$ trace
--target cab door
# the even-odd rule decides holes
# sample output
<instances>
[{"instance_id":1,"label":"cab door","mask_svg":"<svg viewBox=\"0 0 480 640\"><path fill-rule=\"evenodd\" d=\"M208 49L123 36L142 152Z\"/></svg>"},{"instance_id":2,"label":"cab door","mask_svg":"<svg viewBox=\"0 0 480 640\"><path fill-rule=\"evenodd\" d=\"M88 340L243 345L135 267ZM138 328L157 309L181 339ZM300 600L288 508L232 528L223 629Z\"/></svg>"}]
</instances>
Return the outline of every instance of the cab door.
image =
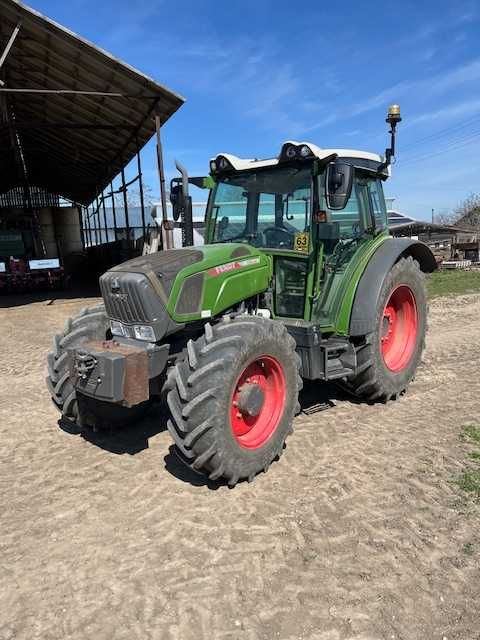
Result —
<instances>
[{"instance_id":1,"label":"cab door","mask_svg":"<svg viewBox=\"0 0 480 640\"><path fill-rule=\"evenodd\" d=\"M298 188L280 199L275 205L275 215L277 228L281 225L289 231L288 245L267 249L273 258L274 286L273 311L276 317L294 319L309 319L312 295L312 286L316 255L315 250L316 245L314 232L315 228L312 224L312 209L317 206L316 186L314 182L313 191L311 186Z\"/></svg>"}]
</instances>

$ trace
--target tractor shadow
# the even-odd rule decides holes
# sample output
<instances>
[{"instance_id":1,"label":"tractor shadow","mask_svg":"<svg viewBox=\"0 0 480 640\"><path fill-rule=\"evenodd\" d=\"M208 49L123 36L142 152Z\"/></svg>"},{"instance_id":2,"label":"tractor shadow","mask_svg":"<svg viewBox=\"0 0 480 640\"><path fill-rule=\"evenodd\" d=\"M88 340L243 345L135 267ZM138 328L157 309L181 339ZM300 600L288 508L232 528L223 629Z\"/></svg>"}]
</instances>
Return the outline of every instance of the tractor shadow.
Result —
<instances>
[{"instance_id":1,"label":"tractor shadow","mask_svg":"<svg viewBox=\"0 0 480 640\"><path fill-rule=\"evenodd\" d=\"M179 480L195 487L205 487L210 490L217 490L222 487L230 488L224 479L213 481L203 474L195 472L180 459L176 452L175 446L171 445L168 452L164 458L165 467L166 471Z\"/></svg>"},{"instance_id":2,"label":"tractor shadow","mask_svg":"<svg viewBox=\"0 0 480 640\"><path fill-rule=\"evenodd\" d=\"M162 403L155 403L149 410L146 416L140 422L124 427L98 429L84 428L79 431L69 431L69 424L62 425L60 420L59 425L62 430L79 435L88 442L110 453L117 455L135 455L149 448L149 439L167 430L168 410ZM166 471L181 481L196 487L204 486L211 490L215 490L228 484L221 479L217 481L211 481L205 475L195 472L182 461L175 452L175 448L172 444L164 458L165 467Z\"/></svg>"},{"instance_id":3,"label":"tractor shadow","mask_svg":"<svg viewBox=\"0 0 480 640\"><path fill-rule=\"evenodd\" d=\"M126 427L95 430L91 429L83 429L79 435L90 443L104 450L117 455L134 455L149 448L149 440L167 429L167 423L168 415L166 407L161 403L155 403L149 410L146 416L139 422ZM335 408L337 400L357 403L359 400L353 397L340 387L333 383L304 381L304 387L299 396L301 411L296 419L302 419L303 415L310 416ZM196 487L205 487L210 490L217 490L222 487L229 487L224 480L211 481L205 475L195 472L180 459L175 451L175 447L172 444L164 458L165 470L179 480Z\"/></svg>"},{"instance_id":4,"label":"tractor shadow","mask_svg":"<svg viewBox=\"0 0 480 640\"><path fill-rule=\"evenodd\" d=\"M52 305L56 306L84 300L85 302L84 307L92 306L99 303L101 294L97 283L89 284L73 285L67 289L53 290L13 292L3 293L0 297L0 309L26 306L35 303L43 303L48 306Z\"/></svg>"},{"instance_id":5,"label":"tractor shadow","mask_svg":"<svg viewBox=\"0 0 480 640\"><path fill-rule=\"evenodd\" d=\"M299 400L301 411L296 419L301 419L303 415L311 416L320 412L328 410L336 406L336 401L343 401L347 400L358 404L359 400L351 395L336 384L316 381L304 381L304 387L299 396ZM180 481L184 482L196 487L205 487L211 490L217 490L222 487L230 488L225 480L210 481L205 475L195 472L182 461L176 453L175 447L171 445L164 459L166 470Z\"/></svg>"},{"instance_id":6,"label":"tractor shadow","mask_svg":"<svg viewBox=\"0 0 480 640\"><path fill-rule=\"evenodd\" d=\"M301 418L303 414L309 416L334 408L336 405L336 401L347 401L354 404L358 404L363 402L338 384L331 382L304 380L304 386L299 395L299 400L301 411L297 418Z\"/></svg>"},{"instance_id":7,"label":"tractor shadow","mask_svg":"<svg viewBox=\"0 0 480 640\"><path fill-rule=\"evenodd\" d=\"M149 410L146 416L140 421L131 425L122 427L112 427L103 429L95 430L88 428L82 429L79 435L90 443L104 450L117 455L134 455L144 450L149 448L149 440L167 429L167 415L161 404L154 404Z\"/></svg>"}]
</instances>

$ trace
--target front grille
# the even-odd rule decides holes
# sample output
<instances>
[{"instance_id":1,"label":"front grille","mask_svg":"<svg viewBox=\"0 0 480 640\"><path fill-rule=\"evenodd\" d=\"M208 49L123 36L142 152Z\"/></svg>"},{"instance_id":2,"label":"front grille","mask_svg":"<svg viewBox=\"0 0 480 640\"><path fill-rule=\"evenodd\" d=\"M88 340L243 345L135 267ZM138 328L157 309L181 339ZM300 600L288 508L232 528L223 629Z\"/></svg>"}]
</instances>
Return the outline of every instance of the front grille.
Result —
<instances>
[{"instance_id":1,"label":"front grille","mask_svg":"<svg viewBox=\"0 0 480 640\"><path fill-rule=\"evenodd\" d=\"M100 282L101 293L105 303L107 313L110 318L126 323L147 323L152 322L156 319L154 315L144 302L150 296L156 296L146 277L139 274L118 273L118 275L110 273L106 273L101 277Z\"/></svg>"}]
</instances>

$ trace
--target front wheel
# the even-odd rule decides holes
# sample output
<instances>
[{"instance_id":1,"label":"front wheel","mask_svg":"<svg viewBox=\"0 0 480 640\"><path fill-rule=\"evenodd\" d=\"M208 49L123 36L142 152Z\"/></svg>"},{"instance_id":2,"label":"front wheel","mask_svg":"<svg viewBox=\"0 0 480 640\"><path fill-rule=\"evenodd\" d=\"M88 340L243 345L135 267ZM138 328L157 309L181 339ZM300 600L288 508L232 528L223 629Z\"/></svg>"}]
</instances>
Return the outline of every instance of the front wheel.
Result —
<instances>
[{"instance_id":1,"label":"front wheel","mask_svg":"<svg viewBox=\"0 0 480 640\"><path fill-rule=\"evenodd\" d=\"M286 437L292 432L292 421L298 405L298 393L302 383L298 373L299 360L295 352L295 343L281 323L254 316L240 315L232 318L227 315L219 324L205 326L205 334L195 341L189 341L185 359L175 365L169 376L169 391L167 400L171 415L168 426L182 460L195 470L205 472L212 481L224 476L232 487L241 479L252 480L260 470L266 471L275 458L281 455Z\"/></svg>"},{"instance_id":2,"label":"front wheel","mask_svg":"<svg viewBox=\"0 0 480 640\"><path fill-rule=\"evenodd\" d=\"M347 388L356 395L372 401L378 400L385 401L403 394L414 377L425 345L427 306L424 277L417 262L410 256L397 262L386 277L377 302L375 330L364 338L357 347L357 376L347 381Z\"/></svg>"}]
</instances>

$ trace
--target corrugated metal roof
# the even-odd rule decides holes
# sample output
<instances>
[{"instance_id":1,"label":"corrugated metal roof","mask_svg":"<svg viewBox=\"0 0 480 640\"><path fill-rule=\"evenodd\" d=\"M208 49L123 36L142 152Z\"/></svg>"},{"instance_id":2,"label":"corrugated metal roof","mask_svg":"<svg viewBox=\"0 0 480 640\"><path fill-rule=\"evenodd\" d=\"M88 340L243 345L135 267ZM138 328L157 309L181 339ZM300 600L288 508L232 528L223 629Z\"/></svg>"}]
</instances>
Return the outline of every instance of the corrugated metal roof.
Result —
<instances>
[{"instance_id":1,"label":"corrugated metal roof","mask_svg":"<svg viewBox=\"0 0 480 640\"><path fill-rule=\"evenodd\" d=\"M20 29L0 71L0 193L22 184L25 166L29 183L83 204L88 204L133 157L155 132L154 113L157 109L162 124L184 103L182 97L73 33L16 0L0 0L0 58L16 26L20 24Z\"/></svg>"}]
</instances>

